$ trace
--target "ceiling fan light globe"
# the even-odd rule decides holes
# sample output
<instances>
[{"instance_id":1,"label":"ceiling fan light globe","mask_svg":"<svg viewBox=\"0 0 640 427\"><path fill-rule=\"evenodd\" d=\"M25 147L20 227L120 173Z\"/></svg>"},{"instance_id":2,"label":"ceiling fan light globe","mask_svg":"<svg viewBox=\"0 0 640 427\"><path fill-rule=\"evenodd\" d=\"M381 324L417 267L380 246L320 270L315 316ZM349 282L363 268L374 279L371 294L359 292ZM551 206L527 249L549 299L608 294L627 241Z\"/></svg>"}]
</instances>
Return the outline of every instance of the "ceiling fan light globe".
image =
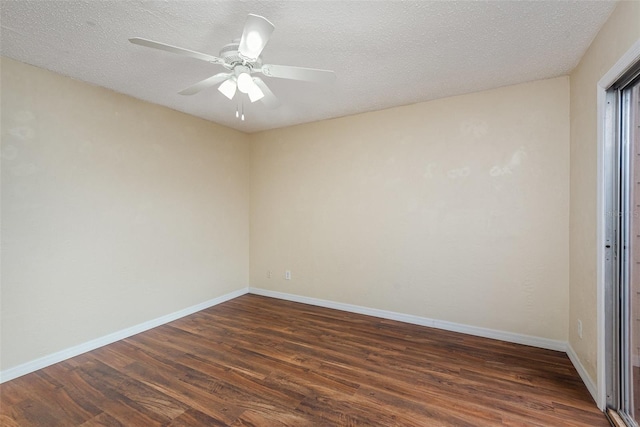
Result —
<instances>
[{"instance_id":1,"label":"ceiling fan light globe","mask_svg":"<svg viewBox=\"0 0 640 427\"><path fill-rule=\"evenodd\" d=\"M248 95L252 103L261 99L265 96L263 92L258 85L253 82L249 90Z\"/></svg>"},{"instance_id":2,"label":"ceiling fan light globe","mask_svg":"<svg viewBox=\"0 0 640 427\"><path fill-rule=\"evenodd\" d=\"M260 36L259 32L254 30L255 31L251 31L247 34L246 43L246 47L250 50L253 55L258 52L263 45L262 37Z\"/></svg>"},{"instance_id":3,"label":"ceiling fan light globe","mask_svg":"<svg viewBox=\"0 0 640 427\"><path fill-rule=\"evenodd\" d=\"M229 99L231 100L235 96L237 85L235 81L231 78L229 79L224 81L218 88L219 91Z\"/></svg>"},{"instance_id":4,"label":"ceiling fan light globe","mask_svg":"<svg viewBox=\"0 0 640 427\"><path fill-rule=\"evenodd\" d=\"M249 73L243 72L237 76L237 86L239 91L243 93L247 94L253 85L253 81Z\"/></svg>"}]
</instances>

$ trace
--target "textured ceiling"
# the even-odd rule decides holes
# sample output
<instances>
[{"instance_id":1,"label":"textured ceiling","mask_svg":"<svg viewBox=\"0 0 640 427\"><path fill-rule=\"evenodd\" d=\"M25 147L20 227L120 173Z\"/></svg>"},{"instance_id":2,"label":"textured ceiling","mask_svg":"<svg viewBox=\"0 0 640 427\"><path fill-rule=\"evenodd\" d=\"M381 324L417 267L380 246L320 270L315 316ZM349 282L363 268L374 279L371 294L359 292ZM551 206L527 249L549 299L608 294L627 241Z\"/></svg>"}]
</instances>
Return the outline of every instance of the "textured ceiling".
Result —
<instances>
[{"instance_id":1,"label":"textured ceiling","mask_svg":"<svg viewBox=\"0 0 640 427\"><path fill-rule=\"evenodd\" d=\"M615 6L614 2L590 1L454 1L442 2L420 1L108 1L8 1L2 0L0 12L0 53L4 56L187 113L246 132L252 132L386 108L566 74L572 70ZM244 102L246 117L244 122L235 118L237 99L230 101L212 87L192 96L183 96L176 92L225 69L220 66L130 44L128 38L140 37L216 55L222 46L240 37L247 13L261 14L275 24L275 30L263 54L263 62L335 70L338 80L331 84L316 84L263 77L283 105L276 109L268 109L260 102Z\"/></svg>"}]
</instances>

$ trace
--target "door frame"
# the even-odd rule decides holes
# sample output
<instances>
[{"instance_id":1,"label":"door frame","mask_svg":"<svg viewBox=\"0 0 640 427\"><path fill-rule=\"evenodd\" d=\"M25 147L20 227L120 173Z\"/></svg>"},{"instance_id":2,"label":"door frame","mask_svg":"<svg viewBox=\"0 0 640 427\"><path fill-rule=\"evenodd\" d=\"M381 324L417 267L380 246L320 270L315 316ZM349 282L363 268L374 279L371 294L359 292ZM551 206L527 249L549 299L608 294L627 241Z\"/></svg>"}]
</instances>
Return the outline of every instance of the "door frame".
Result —
<instances>
[{"instance_id":1,"label":"door frame","mask_svg":"<svg viewBox=\"0 0 640 427\"><path fill-rule=\"evenodd\" d=\"M597 244L597 333L598 340L597 357L597 396L594 396L597 404L601 410L605 410L607 401L607 343L606 336L607 316L606 307L607 303L605 290L608 271L606 259L607 255L606 245L610 233L607 229L607 217L611 202L607 197L607 192L610 178L607 173L612 161L611 157L614 153L612 147L616 143L617 129L615 109L617 108L608 91L621 77L640 61L640 40L637 40L632 46L600 80L597 84Z\"/></svg>"}]
</instances>

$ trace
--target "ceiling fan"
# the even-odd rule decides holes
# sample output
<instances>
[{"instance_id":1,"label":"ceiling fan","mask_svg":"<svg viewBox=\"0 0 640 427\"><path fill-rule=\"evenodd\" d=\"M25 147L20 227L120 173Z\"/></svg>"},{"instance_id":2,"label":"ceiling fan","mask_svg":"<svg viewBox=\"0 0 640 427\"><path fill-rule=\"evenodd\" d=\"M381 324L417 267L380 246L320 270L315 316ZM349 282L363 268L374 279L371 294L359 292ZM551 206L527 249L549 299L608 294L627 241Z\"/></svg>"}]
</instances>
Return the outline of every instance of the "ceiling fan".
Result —
<instances>
[{"instance_id":1,"label":"ceiling fan","mask_svg":"<svg viewBox=\"0 0 640 427\"><path fill-rule=\"evenodd\" d=\"M336 77L334 71L281 65L263 64L261 54L275 28L273 24L264 17L253 14L249 14L244 27L242 37L223 47L220 52L218 57L158 42L136 37L128 40L132 43L143 46L166 51L188 57L194 58L225 67L229 71L216 74L189 87L179 92L183 95L192 95L220 83L218 90L228 98L233 99L237 90L247 95L252 103L259 100L268 107L273 108L277 107L281 104L262 79L252 74L260 73L265 76L279 78L321 83L334 81Z\"/></svg>"}]
</instances>

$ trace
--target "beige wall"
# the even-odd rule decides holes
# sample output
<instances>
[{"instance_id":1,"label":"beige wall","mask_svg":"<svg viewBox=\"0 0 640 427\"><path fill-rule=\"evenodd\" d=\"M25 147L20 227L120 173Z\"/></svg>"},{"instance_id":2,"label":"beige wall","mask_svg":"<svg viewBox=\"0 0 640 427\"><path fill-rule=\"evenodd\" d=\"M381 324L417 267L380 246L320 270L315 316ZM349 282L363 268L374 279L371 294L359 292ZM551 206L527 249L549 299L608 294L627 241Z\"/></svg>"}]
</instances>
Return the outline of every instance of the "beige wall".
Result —
<instances>
[{"instance_id":1,"label":"beige wall","mask_svg":"<svg viewBox=\"0 0 640 427\"><path fill-rule=\"evenodd\" d=\"M593 42L577 67L570 76L571 88L571 203L570 226L570 291L569 342L595 384L597 377L597 285L596 281L597 255L596 241L597 215L597 135L596 84L603 76L632 45L640 36L640 2L621 2L616 8ZM577 322L580 318L583 324L583 339L579 338L577 332Z\"/></svg>"},{"instance_id":2,"label":"beige wall","mask_svg":"<svg viewBox=\"0 0 640 427\"><path fill-rule=\"evenodd\" d=\"M1 63L2 217L2 320L1 370L6 369L248 286L249 234L249 141L246 135L211 123L3 58Z\"/></svg>"},{"instance_id":3,"label":"beige wall","mask_svg":"<svg viewBox=\"0 0 640 427\"><path fill-rule=\"evenodd\" d=\"M569 78L563 77L261 133L252 136L251 159L251 286L557 340L567 340L569 260ZM284 280L284 270L292 270L292 281Z\"/></svg>"}]
</instances>

